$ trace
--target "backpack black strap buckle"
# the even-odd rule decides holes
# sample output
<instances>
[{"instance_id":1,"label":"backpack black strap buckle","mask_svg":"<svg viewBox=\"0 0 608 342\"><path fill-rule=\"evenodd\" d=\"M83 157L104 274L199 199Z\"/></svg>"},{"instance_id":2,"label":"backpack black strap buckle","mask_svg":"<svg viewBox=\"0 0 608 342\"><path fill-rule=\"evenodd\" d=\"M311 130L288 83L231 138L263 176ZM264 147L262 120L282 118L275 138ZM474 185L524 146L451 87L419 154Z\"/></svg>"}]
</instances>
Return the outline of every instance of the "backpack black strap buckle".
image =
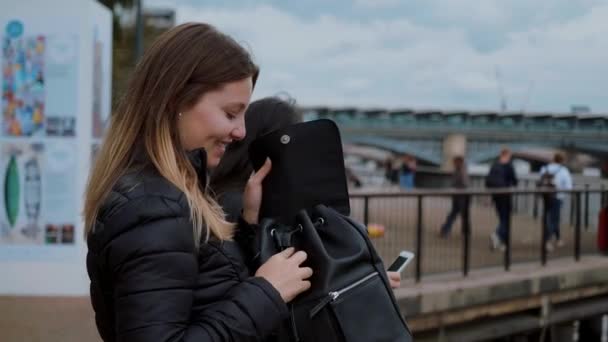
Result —
<instances>
[{"instance_id":1,"label":"backpack black strap buckle","mask_svg":"<svg viewBox=\"0 0 608 342\"><path fill-rule=\"evenodd\" d=\"M303 228L302 224L297 224L295 228L289 226L283 225L278 225L270 230L270 234L274 241L277 248L281 251L294 246L294 239L295 235L302 232ZM319 227L324 225L325 221L322 217L318 217L314 222L314 226L318 228Z\"/></svg>"},{"instance_id":2,"label":"backpack black strap buckle","mask_svg":"<svg viewBox=\"0 0 608 342\"><path fill-rule=\"evenodd\" d=\"M279 226L271 230L270 233L274 240L275 244L278 249L282 251L290 247L294 247L294 236L298 233L302 232L303 228L299 223L295 228L293 228L286 226Z\"/></svg>"}]
</instances>

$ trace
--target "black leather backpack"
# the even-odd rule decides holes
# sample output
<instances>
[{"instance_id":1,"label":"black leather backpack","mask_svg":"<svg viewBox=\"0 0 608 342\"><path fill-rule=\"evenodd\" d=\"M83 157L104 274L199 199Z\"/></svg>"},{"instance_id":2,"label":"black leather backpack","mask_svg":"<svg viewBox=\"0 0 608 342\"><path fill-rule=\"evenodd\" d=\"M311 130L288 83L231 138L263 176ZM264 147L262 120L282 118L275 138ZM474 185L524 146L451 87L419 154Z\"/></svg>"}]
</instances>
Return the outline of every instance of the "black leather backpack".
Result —
<instances>
[{"instance_id":1,"label":"black leather backpack","mask_svg":"<svg viewBox=\"0 0 608 342\"><path fill-rule=\"evenodd\" d=\"M367 235L365 227L347 216L350 210L347 191L340 137L336 125L328 119L294 125L257 139L251 146L250 156L255 169L260 168L267 156L274 162L272 170L265 180L260 226L256 238L255 248L259 252L258 261L262 263L281 250L291 247L308 252L306 265L313 268L312 287L290 303L291 316L279 333L279 341L318 342L330 341L359 342L383 341L390 342L407 342L413 340L405 321L400 312L387 278L385 268Z\"/></svg>"}]
</instances>

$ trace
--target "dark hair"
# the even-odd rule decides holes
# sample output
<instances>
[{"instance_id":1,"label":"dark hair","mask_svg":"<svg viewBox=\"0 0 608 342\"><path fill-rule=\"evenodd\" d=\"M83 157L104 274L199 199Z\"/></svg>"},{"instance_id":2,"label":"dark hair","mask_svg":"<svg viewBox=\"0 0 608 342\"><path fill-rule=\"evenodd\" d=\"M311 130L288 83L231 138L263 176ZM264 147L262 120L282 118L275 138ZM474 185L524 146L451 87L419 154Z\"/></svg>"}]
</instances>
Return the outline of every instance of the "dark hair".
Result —
<instances>
[{"instance_id":1,"label":"dark hair","mask_svg":"<svg viewBox=\"0 0 608 342\"><path fill-rule=\"evenodd\" d=\"M464 157L459 155L453 158L453 163L456 170L461 169L463 168L464 164Z\"/></svg>"},{"instance_id":2,"label":"dark hair","mask_svg":"<svg viewBox=\"0 0 608 342\"><path fill-rule=\"evenodd\" d=\"M295 106L295 101L291 99L284 100L277 97L268 97L252 102L249 106L245 115L246 136L243 140L234 142L229 145L218 166L213 170L210 180L210 186L218 198L224 193L229 190L243 191L248 179L253 171L248 153L249 145L257 138L271 132L301 121L301 115Z\"/></svg>"},{"instance_id":3,"label":"dark hair","mask_svg":"<svg viewBox=\"0 0 608 342\"><path fill-rule=\"evenodd\" d=\"M553 160L555 163L562 164L564 162L564 158L565 159L563 154L558 152L559 153L555 153Z\"/></svg>"}]
</instances>

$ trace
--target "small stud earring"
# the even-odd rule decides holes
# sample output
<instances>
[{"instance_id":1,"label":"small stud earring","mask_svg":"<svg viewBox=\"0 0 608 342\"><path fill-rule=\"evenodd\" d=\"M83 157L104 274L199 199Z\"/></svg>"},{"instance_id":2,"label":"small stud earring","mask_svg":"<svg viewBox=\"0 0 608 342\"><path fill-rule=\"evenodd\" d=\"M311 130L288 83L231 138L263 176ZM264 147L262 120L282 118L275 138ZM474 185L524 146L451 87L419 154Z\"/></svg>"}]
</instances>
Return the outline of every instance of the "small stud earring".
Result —
<instances>
[{"instance_id":1,"label":"small stud earring","mask_svg":"<svg viewBox=\"0 0 608 342\"><path fill-rule=\"evenodd\" d=\"M182 112L178 113L178 115L181 119L182 116L182 113L180 113Z\"/></svg>"}]
</instances>

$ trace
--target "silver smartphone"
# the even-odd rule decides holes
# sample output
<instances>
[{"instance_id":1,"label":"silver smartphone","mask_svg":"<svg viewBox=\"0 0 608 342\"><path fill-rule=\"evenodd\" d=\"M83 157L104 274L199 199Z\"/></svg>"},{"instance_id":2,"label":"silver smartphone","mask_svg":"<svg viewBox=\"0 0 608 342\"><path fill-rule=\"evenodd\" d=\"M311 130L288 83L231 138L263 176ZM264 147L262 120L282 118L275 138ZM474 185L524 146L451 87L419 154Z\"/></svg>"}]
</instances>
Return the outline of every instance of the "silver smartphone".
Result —
<instances>
[{"instance_id":1,"label":"silver smartphone","mask_svg":"<svg viewBox=\"0 0 608 342\"><path fill-rule=\"evenodd\" d=\"M415 255L411 252L404 250L399 253L399 254L397 258L389 267L387 271L392 272L397 272L401 273L409 263L413 260L414 256Z\"/></svg>"}]
</instances>

